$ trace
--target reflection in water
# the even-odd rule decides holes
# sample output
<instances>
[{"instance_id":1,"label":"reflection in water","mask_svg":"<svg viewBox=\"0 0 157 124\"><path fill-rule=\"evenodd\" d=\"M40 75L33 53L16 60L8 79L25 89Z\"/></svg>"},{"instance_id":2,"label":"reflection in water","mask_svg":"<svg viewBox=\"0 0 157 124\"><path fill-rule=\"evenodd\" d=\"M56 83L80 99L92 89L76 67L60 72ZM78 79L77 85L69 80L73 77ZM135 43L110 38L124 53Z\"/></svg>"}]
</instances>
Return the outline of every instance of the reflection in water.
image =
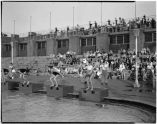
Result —
<instances>
[{"instance_id":1,"label":"reflection in water","mask_svg":"<svg viewBox=\"0 0 157 124\"><path fill-rule=\"evenodd\" d=\"M62 122L60 121L69 122L127 122L143 122L148 120L149 116L146 114L136 109L122 106L110 105L106 105L102 108L95 105L95 103L83 101L68 99L62 99L56 100L56 99L52 97L48 97L44 94L36 94L24 95L19 93L18 91L14 92L10 91L7 91L2 93L2 121L5 122Z\"/></svg>"}]
</instances>

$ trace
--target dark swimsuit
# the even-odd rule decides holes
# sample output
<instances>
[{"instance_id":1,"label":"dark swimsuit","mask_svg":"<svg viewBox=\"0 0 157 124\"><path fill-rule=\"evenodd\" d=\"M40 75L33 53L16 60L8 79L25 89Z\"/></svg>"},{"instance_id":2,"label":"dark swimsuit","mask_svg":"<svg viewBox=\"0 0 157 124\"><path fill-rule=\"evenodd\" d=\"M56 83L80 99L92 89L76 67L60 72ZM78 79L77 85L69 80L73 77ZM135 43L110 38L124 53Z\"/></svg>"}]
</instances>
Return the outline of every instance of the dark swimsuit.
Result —
<instances>
[{"instance_id":1,"label":"dark swimsuit","mask_svg":"<svg viewBox=\"0 0 157 124\"><path fill-rule=\"evenodd\" d=\"M57 73L59 72L54 71L51 73L56 76L61 74Z\"/></svg>"},{"instance_id":2,"label":"dark swimsuit","mask_svg":"<svg viewBox=\"0 0 157 124\"><path fill-rule=\"evenodd\" d=\"M53 70L53 66L47 66L49 67L49 71L48 72L56 76L59 75L61 74L54 69Z\"/></svg>"},{"instance_id":3,"label":"dark swimsuit","mask_svg":"<svg viewBox=\"0 0 157 124\"><path fill-rule=\"evenodd\" d=\"M47 66L51 69L54 67L51 65Z\"/></svg>"},{"instance_id":4,"label":"dark swimsuit","mask_svg":"<svg viewBox=\"0 0 157 124\"><path fill-rule=\"evenodd\" d=\"M26 68L27 69L21 68L23 69L17 69L22 73L29 73L30 69Z\"/></svg>"}]
</instances>

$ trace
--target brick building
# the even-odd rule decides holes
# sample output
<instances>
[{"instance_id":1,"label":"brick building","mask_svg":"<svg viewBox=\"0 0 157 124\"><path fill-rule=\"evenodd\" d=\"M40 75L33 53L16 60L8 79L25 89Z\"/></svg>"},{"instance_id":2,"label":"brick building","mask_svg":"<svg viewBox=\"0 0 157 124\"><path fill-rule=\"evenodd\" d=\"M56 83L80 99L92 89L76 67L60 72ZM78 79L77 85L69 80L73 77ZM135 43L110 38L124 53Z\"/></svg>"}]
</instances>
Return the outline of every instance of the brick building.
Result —
<instances>
[{"instance_id":1,"label":"brick building","mask_svg":"<svg viewBox=\"0 0 157 124\"><path fill-rule=\"evenodd\" d=\"M17 35L11 35L13 36L9 37L6 35L2 35L2 41L1 48L2 52L2 57L10 57L11 55L11 41L13 41L14 51L14 57L24 57L29 56L27 57L36 56L48 56L51 54L56 54L60 53L63 54L67 52L69 50L76 52L78 54L82 54L87 51L105 50L107 53L110 49L114 52L116 52L121 49L131 49L131 50L135 49L135 37L134 32L135 32L134 28L126 31L118 31L112 32L100 31L99 33L84 35L86 34L81 34L75 31L71 33L69 32L57 34L52 34L52 33L44 35L39 35L34 32L29 32L27 37L20 37ZM138 50L140 50L144 47L146 47L150 48L150 50L154 52L156 48L156 28L139 28L138 45Z\"/></svg>"}]
</instances>

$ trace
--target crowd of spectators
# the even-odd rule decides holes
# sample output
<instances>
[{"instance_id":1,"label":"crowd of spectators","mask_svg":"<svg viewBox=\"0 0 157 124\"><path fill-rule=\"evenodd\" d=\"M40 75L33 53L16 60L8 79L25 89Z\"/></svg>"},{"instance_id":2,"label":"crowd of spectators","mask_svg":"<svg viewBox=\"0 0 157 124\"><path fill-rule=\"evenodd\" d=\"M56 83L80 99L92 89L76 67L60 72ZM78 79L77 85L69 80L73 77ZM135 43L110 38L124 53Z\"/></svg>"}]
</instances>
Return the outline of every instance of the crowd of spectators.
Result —
<instances>
[{"instance_id":1,"label":"crowd of spectators","mask_svg":"<svg viewBox=\"0 0 157 124\"><path fill-rule=\"evenodd\" d=\"M93 65L101 65L101 64L106 62L109 64L108 71L108 78L116 78L124 80L130 80L134 82L135 82L136 75L135 77L136 65L136 59L137 59L138 78L139 83L141 83L141 86L147 86L151 88L151 89L155 89L156 69L156 55L151 53L149 48L144 48L140 51L138 51L138 53L137 57L136 57L135 50L128 50L122 49L116 54L115 54L110 50L108 53L103 50L99 51L100 50L96 50L95 52L90 51L86 52L83 56L83 58L86 58L88 62L93 63ZM67 55L57 56L61 59L57 59L60 60L65 56L64 60L69 60L66 58L70 58L71 62L65 64L71 64L71 65L75 64L79 64L81 62L81 58L76 57L76 54L72 54L71 52L67 52ZM76 58L78 59L73 59Z\"/></svg>"},{"instance_id":2,"label":"crowd of spectators","mask_svg":"<svg viewBox=\"0 0 157 124\"><path fill-rule=\"evenodd\" d=\"M137 58L137 60L138 78L139 82L145 83L145 84L153 87L154 88L155 88L156 70L156 59L155 54L150 53L150 52L149 48L144 48L140 51L139 51L137 56L136 58L135 50L131 51L132 50L120 50L118 54L113 54L113 53L111 50L109 53L103 52L105 51L99 52L101 51L97 51L94 53L89 53L86 55L90 58L95 56L98 58L98 62L99 61L103 60L103 62L108 61L110 70L111 70L112 74L118 75L117 76L117 77L122 79L126 79L128 78L130 80L135 81L136 60ZM125 76L126 72L129 73L128 77Z\"/></svg>"},{"instance_id":3,"label":"crowd of spectators","mask_svg":"<svg viewBox=\"0 0 157 124\"><path fill-rule=\"evenodd\" d=\"M120 17L117 19L116 17L114 22L111 22L111 20L108 20L106 24L98 25L99 24L95 21L94 23L89 22L89 24L88 28L82 27L81 28L78 24L74 29L70 30L70 29L71 28L67 27L67 31L66 32L61 30L60 33L60 35L65 35L63 34L72 35L74 34L85 35L95 34L101 32L116 32L129 31L130 29L139 28L156 28L156 20L154 18L146 17L145 15L141 18L137 17L136 19L125 20L125 19ZM57 36L57 34L59 30L56 28L55 33Z\"/></svg>"}]
</instances>

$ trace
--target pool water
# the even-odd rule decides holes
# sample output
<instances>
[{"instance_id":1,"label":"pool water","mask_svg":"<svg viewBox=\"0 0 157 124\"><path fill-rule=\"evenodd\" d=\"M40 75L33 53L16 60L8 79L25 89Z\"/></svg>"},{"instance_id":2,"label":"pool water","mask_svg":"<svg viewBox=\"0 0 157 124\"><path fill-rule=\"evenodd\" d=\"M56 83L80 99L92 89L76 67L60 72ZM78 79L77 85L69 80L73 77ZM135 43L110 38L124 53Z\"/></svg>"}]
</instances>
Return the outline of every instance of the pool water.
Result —
<instances>
[{"instance_id":1,"label":"pool water","mask_svg":"<svg viewBox=\"0 0 157 124\"><path fill-rule=\"evenodd\" d=\"M5 122L147 122L150 120L150 116L152 116L148 114L150 113L144 112L133 107L115 105L111 104L106 104L102 107L96 105L96 103L84 101L80 101L77 99L65 99L67 98L56 99L53 97L47 97L46 94L42 94L36 93L28 95L21 94L20 92L16 91L6 91L2 93L2 121Z\"/></svg>"}]
</instances>

